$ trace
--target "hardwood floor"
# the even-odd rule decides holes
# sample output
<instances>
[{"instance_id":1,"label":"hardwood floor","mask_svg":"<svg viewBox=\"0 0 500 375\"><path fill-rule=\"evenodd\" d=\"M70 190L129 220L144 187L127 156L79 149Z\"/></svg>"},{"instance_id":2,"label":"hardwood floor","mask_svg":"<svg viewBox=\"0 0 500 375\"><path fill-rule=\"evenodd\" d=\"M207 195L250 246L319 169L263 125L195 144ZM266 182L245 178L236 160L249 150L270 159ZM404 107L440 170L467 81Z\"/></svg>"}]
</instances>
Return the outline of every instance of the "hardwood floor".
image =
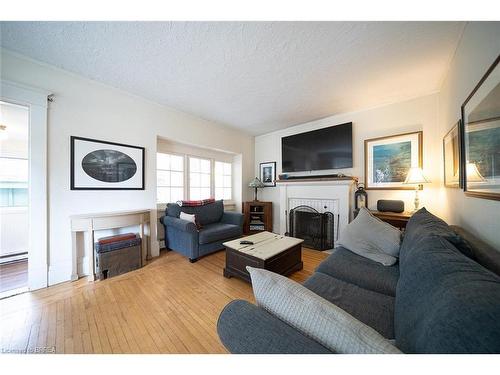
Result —
<instances>
[{"instance_id":1,"label":"hardwood floor","mask_svg":"<svg viewBox=\"0 0 500 375\"><path fill-rule=\"evenodd\" d=\"M0 293L10 290L19 288L26 287L28 282L28 259L4 264L0 264Z\"/></svg>"},{"instance_id":2,"label":"hardwood floor","mask_svg":"<svg viewBox=\"0 0 500 375\"><path fill-rule=\"evenodd\" d=\"M203 258L193 264L175 252L165 252L141 269L108 280L90 283L85 279L61 284L46 289L9 298L0 301L0 352L31 352L40 351L60 353L227 353L220 342L216 330L216 322L222 308L233 299L254 300L250 284L235 278L228 279L221 276L225 260L225 252L219 252ZM291 278L300 282L304 281L328 254L303 248L304 269L293 274Z\"/></svg>"}]
</instances>

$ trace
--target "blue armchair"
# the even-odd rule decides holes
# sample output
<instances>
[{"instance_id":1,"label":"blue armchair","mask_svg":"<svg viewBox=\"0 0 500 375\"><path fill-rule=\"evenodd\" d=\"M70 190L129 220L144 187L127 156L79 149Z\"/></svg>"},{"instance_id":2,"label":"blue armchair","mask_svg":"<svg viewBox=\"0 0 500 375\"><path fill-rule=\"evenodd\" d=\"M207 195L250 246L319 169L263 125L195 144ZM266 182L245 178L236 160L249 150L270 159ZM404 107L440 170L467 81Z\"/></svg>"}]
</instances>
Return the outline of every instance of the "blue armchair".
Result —
<instances>
[{"instance_id":1,"label":"blue armchair","mask_svg":"<svg viewBox=\"0 0 500 375\"><path fill-rule=\"evenodd\" d=\"M242 214L234 212L224 212L223 200L219 200L207 205L196 207L181 207L175 203L168 203L165 214L160 220L165 229L165 243L166 247L180 253L189 258L190 262L195 262L199 257L210 254L224 248L222 243L242 236L243 218ZM195 214L202 227L199 231L194 224L188 221L179 219L180 212L184 212L190 214Z\"/></svg>"}]
</instances>

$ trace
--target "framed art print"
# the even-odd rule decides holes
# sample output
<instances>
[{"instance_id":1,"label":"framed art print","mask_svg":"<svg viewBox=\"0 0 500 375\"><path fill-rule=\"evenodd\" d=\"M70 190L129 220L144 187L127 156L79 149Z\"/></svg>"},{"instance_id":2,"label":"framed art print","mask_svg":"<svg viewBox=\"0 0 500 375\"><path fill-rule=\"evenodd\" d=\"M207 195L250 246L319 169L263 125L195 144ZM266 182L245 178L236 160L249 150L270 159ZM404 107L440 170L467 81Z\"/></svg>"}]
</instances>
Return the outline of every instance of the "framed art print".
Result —
<instances>
[{"instance_id":1,"label":"framed art print","mask_svg":"<svg viewBox=\"0 0 500 375\"><path fill-rule=\"evenodd\" d=\"M443 149L444 171L444 186L451 188L457 188L461 187L461 177L460 144L459 134L461 122L460 119L449 131L443 138Z\"/></svg>"},{"instance_id":2,"label":"framed art print","mask_svg":"<svg viewBox=\"0 0 500 375\"><path fill-rule=\"evenodd\" d=\"M145 147L134 146L80 137L71 136L71 163L70 180L71 190L143 190L145 182L145 170L144 166L145 152Z\"/></svg>"},{"instance_id":3,"label":"framed art print","mask_svg":"<svg viewBox=\"0 0 500 375\"><path fill-rule=\"evenodd\" d=\"M462 106L462 128L461 132L464 157L462 159L462 169L464 176L464 190L466 195L485 199L500 200L500 63L500 55L495 61L476 86Z\"/></svg>"},{"instance_id":4,"label":"framed art print","mask_svg":"<svg viewBox=\"0 0 500 375\"><path fill-rule=\"evenodd\" d=\"M365 152L365 189L394 190L409 190L415 188L404 184L408 171L412 167L422 167L422 131L364 140Z\"/></svg>"},{"instance_id":5,"label":"framed art print","mask_svg":"<svg viewBox=\"0 0 500 375\"><path fill-rule=\"evenodd\" d=\"M271 187L276 186L276 162L267 162L263 163L260 163L260 179L264 184L267 187Z\"/></svg>"}]
</instances>

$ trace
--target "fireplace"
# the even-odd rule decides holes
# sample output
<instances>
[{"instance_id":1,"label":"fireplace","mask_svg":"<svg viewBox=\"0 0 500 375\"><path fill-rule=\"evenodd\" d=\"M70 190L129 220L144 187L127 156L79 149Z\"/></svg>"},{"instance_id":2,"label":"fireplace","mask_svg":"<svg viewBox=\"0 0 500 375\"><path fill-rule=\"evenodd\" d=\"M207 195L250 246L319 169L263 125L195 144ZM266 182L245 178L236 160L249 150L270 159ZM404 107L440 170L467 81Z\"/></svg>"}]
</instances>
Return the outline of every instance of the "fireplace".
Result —
<instances>
[{"instance_id":1,"label":"fireplace","mask_svg":"<svg viewBox=\"0 0 500 375\"><path fill-rule=\"evenodd\" d=\"M298 180L291 180L277 181L280 197L279 204L273 205L275 212L279 213L277 216L279 220L279 233L284 234L290 231L290 211L295 208L303 205L311 207L320 213L330 212L334 215L333 228L333 243L336 247L339 236L348 224L352 211L353 192L354 180L338 179L321 179L317 181L313 181L309 179L304 181Z\"/></svg>"},{"instance_id":2,"label":"fireplace","mask_svg":"<svg viewBox=\"0 0 500 375\"><path fill-rule=\"evenodd\" d=\"M300 238L304 240L303 246L319 250L326 250L334 248L334 215L330 212L325 212L321 213L312 207L305 205L301 205L290 210L289 219L289 234L291 237Z\"/></svg>"}]
</instances>

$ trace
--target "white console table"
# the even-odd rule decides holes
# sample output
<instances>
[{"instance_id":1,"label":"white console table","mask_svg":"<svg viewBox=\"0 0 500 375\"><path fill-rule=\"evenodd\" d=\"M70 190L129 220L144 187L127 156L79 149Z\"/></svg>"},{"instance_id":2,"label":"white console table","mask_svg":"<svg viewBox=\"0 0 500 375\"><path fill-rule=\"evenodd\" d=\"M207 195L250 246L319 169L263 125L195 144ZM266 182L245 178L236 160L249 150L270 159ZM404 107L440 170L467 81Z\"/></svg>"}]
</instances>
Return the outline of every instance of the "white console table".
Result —
<instances>
[{"instance_id":1,"label":"white console table","mask_svg":"<svg viewBox=\"0 0 500 375\"><path fill-rule=\"evenodd\" d=\"M71 280L78 280L78 241L77 237L78 233L83 233L84 237L84 252L88 258L89 264L89 278L91 281L95 280L94 255L94 232L100 230L113 229L131 226L139 226L139 235L142 240L141 249L142 247L142 263L145 264L146 260L152 255L148 253L147 249L152 249L151 244L147 245L145 240L145 233L148 232L150 240L152 238L150 229L151 217L151 210L146 209L144 210L122 211L88 214L84 214L71 216L72 250L73 262Z\"/></svg>"}]
</instances>

